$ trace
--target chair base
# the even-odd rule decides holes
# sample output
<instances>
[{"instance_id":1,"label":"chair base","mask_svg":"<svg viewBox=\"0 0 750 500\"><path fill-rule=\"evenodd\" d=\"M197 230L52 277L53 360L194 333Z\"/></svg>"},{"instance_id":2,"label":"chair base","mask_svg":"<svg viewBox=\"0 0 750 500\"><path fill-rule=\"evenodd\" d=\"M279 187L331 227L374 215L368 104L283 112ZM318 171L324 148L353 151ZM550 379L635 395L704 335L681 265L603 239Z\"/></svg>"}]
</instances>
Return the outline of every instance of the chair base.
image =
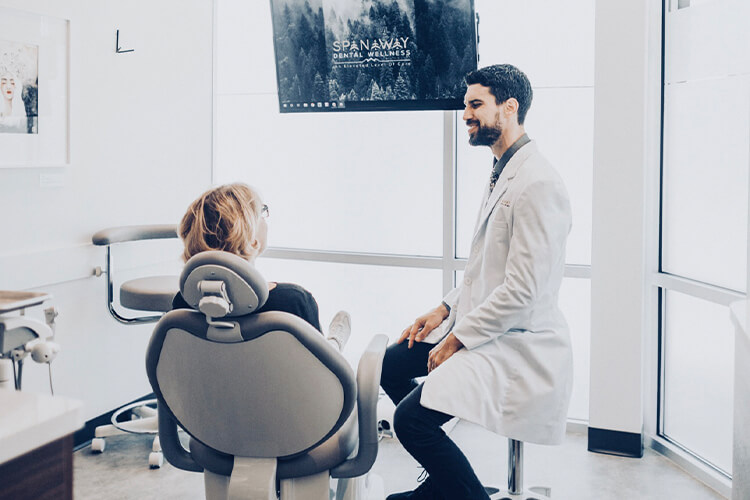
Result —
<instances>
[{"instance_id":1,"label":"chair base","mask_svg":"<svg viewBox=\"0 0 750 500\"><path fill-rule=\"evenodd\" d=\"M275 459L254 459L239 457L235 457L233 470L231 476L224 476L204 469L204 477L205 495L207 500L277 500L275 480L277 464ZM301 500L304 496L293 497Z\"/></svg>"},{"instance_id":2,"label":"chair base","mask_svg":"<svg viewBox=\"0 0 750 500\"><path fill-rule=\"evenodd\" d=\"M369 473L355 478L339 478L336 487L335 496L335 500L384 500L385 496L384 484L382 479L378 474Z\"/></svg>"},{"instance_id":3,"label":"chair base","mask_svg":"<svg viewBox=\"0 0 750 500\"><path fill-rule=\"evenodd\" d=\"M381 477L370 473L360 477L341 479L332 482L329 475L329 471L325 471L311 476L281 480L279 500L384 500L385 496L383 482ZM209 471L204 471L204 481L207 500L234 500L240 498L244 500L276 500L275 488L269 485L266 476L271 473L275 474L275 467L270 466L270 463L260 464L256 462L256 469L259 464L262 471L256 470L253 479L249 478L250 469L235 475L235 480L240 481L243 491L235 491L239 496L233 496L230 477L216 474ZM251 483L255 483L259 486L266 485L265 487L254 488L249 484L244 483L243 478L249 479ZM335 484L335 490L331 488Z\"/></svg>"},{"instance_id":4,"label":"chair base","mask_svg":"<svg viewBox=\"0 0 750 500\"><path fill-rule=\"evenodd\" d=\"M551 488L545 487L532 487L528 488L520 494L512 494L507 491L500 491L496 488L485 488L490 495L490 500L551 500Z\"/></svg>"},{"instance_id":5,"label":"chair base","mask_svg":"<svg viewBox=\"0 0 750 500\"><path fill-rule=\"evenodd\" d=\"M157 400L147 400L128 405L117 410L112 417L112 424L95 427L94 436L91 443L91 451L97 453L103 453L106 447L105 438L115 436L129 434L155 434L151 452L148 459L149 467L153 469L160 468L163 463L163 456L158 435L158 425L157 410L146 405L155 403ZM127 410L131 410L135 418L133 420L120 422L116 418Z\"/></svg>"}]
</instances>

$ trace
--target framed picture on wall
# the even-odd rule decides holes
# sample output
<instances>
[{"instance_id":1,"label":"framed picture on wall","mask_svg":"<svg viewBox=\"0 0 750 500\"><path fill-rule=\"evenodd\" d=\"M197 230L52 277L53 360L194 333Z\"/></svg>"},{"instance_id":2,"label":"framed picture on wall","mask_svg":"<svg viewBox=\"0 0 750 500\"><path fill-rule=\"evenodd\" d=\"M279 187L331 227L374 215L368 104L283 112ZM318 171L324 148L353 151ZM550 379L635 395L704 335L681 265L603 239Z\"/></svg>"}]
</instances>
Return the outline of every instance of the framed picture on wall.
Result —
<instances>
[{"instance_id":1,"label":"framed picture on wall","mask_svg":"<svg viewBox=\"0 0 750 500\"><path fill-rule=\"evenodd\" d=\"M67 166L70 162L69 85L69 20L4 8L0 8L0 168Z\"/></svg>"}]
</instances>

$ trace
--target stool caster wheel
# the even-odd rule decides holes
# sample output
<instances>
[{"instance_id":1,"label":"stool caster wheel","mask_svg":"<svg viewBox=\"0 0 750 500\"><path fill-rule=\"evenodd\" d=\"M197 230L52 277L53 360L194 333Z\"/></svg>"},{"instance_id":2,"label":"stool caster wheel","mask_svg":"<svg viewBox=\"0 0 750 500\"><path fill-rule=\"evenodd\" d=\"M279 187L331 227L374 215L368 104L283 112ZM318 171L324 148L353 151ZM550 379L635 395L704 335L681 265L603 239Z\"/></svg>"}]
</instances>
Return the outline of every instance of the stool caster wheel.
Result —
<instances>
[{"instance_id":1,"label":"stool caster wheel","mask_svg":"<svg viewBox=\"0 0 750 500\"><path fill-rule=\"evenodd\" d=\"M106 445L106 442L104 438L93 438L91 442L91 448L92 452L98 453L102 453L105 449Z\"/></svg>"},{"instance_id":2,"label":"stool caster wheel","mask_svg":"<svg viewBox=\"0 0 750 500\"><path fill-rule=\"evenodd\" d=\"M156 469L160 468L163 464L163 460L164 460L162 452L151 452L149 455L149 467L152 469Z\"/></svg>"}]
</instances>

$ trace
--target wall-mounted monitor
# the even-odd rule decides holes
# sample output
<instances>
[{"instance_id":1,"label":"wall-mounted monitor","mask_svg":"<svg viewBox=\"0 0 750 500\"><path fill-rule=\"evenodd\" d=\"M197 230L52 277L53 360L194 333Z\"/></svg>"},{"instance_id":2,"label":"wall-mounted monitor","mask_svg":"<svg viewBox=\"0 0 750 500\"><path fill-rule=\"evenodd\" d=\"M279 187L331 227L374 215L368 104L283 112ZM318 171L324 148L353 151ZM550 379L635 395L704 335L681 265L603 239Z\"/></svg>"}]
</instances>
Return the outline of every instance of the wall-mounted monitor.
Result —
<instances>
[{"instance_id":1,"label":"wall-mounted monitor","mask_svg":"<svg viewBox=\"0 0 750 500\"><path fill-rule=\"evenodd\" d=\"M464 75L477 67L476 24L473 0L271 0L279 102L281 112L316 112L463 109Z\"/></svg>"}]
</instances>

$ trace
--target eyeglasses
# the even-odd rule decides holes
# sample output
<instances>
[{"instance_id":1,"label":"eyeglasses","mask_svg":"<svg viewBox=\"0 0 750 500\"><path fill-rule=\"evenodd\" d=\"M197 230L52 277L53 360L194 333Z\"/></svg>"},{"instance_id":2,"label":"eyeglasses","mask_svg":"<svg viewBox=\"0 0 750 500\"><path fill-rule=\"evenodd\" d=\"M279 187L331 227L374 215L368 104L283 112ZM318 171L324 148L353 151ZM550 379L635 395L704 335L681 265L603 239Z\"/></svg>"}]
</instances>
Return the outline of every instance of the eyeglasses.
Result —
<instances>
[{"instance_id":1,"label":"eyeglasses","mask_svg":"<svg viewBox=\"0 0 750 500\"><path fill-rule=\"evenodd\" d=\"M265 204L263 204L261 210L261 216L264 218L268 218L270 214L269 209L269 207Z\"/></svg>"}]
</instances>

